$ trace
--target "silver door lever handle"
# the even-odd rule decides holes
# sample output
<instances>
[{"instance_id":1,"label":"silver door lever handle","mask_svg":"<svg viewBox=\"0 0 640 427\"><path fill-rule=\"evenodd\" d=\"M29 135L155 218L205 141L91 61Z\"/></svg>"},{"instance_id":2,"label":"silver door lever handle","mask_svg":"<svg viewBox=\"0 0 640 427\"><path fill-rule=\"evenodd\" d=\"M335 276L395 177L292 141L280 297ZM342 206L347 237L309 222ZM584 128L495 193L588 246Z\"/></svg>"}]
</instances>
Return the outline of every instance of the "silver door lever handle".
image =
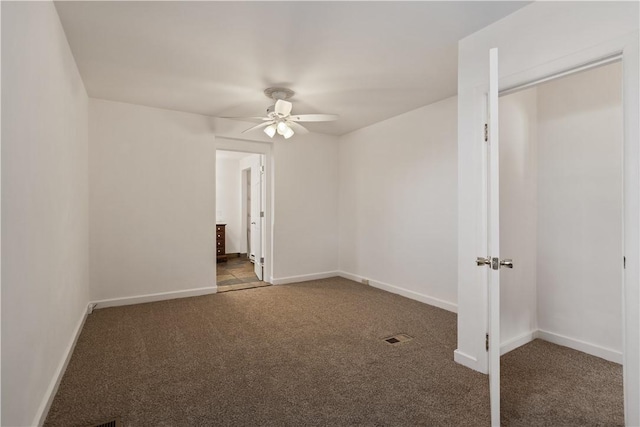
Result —
<instances>
[{"instance_id":1,"label":"silver door lever handle","mask_svg":"<svg viewBox=\"0 0 640 427\"><path fill-rule=\"evenodd\" d=\"M491 265L491 258L477 257L476 262L476 263L478 266L487 265Z\"/></svg>"},{"instance_id":2,"label":"silver door lever handle","mask_svg":"<svg viewBox=\"0 0 640 427\"><path fill-rule=\"evenodd\" d=\"M509 268L513 268L513 263L512 259L504 259L500 261L500 266L503 267Z\"/></svg>"}]
</instances>

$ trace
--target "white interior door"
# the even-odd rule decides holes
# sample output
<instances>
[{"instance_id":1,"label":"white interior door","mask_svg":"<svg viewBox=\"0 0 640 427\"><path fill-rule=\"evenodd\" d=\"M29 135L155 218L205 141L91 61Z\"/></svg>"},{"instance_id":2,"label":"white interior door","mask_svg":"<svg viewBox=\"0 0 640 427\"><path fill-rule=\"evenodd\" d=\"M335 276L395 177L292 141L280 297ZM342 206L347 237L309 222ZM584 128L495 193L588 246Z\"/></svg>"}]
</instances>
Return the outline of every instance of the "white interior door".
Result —
<instances>
[{"instance_id":1,"label":"white interior door","mask_svg":"<svg viewBox=\"0 0 640 427\"><path fill-rule=\"evenodd\" d=\"M500 206L499 191L499 142L498 75L498 51L496 47L489 52L489 88L487 100L487 110L488 114L486 131L487 153L484 157L487 163L484 168L487 172L487 204L486 208L487 228L487 257L478 257L477 265L488 269L488 326L487 337L488 349L491 416L491 426L500 426L500 282L500 271L502 267L513 268L512 260L506 259L500 260L500 229L499 210Z\"/></svg>"},{"instance_id":2,"label":"white interior door","mask_svg":"<svg viewBox=\"0 0 640 427\"><path fill-rule=\"evenodd\" d=\"M245 177L245 186L244 190L245 194L244 209L244 219L243 224L245 225L246 243L246 252L249 259L253 258L252 257L251 240L251 224L252 220L251 213L251 168L242 171Z\"/></svg>"},{"instance_id":3,"label":"white interior door","mask_svg":"<svg viewBox=\"0 0 640 427\"><path fill-rule=\"evenodd\" d=\"M489 288L489 366L491 417L492 426L500 426L500 276L499 193L499 136L498 131L499 127L498 90L498 51L495 47L489 51L489 84L488 107L488 201L488 246L491 259L488 284Z\"/></svg>"},{"instance_id":4,"label":"white interior door","mask_svg":"<svg viewBox=\"0 0 640 427\"><path fill-rule=\"evenodd\" d=\"M251 167L251 253L251 257L254 262L254 271L259 280L263 280L263 263L262 242L262 225L263 221L262 214L262 186L263 177L262 164L262 156L260 156L260 161Z\"/></svg>"}]
</instances>

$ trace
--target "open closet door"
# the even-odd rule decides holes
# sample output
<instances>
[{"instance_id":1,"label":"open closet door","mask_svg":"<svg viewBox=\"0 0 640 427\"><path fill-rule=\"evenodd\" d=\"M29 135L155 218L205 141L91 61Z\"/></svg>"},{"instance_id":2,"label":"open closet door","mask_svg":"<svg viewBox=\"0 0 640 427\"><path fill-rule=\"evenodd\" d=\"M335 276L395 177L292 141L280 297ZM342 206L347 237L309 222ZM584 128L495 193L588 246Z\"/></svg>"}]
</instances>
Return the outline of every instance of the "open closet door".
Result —
<instances>
[{"instance_id":1,"label":"open closet door","mask_svg":"<svg viewBox=\"0 0 640 427\"><path fill-rule=\"evenodd\" d=\"M263 269L264 255L262 252L262 240L263 210L262 206L263 202L262 198L263 176L262 156L260 156L260 160L256 165L251 167L251 245L252 259L254 262L254 270L256 275L259 280L263 280Z\"/></svg>"},{"instance_id":2,"label":"open closet door","mask_svg":"<svg viewBox=\"0 0 640 427\"><path fill-rule=\"evenodd\" d=\"M507 259L500 260L499 185L499 138L498 131L499 127L498 94L498 52L495 47L489 51L489 84L487 114L487 122L485 126L486 154L483 158L486 163L483 168L486 172L487 181L486 192L487 244L488 254L484 257L478 257L476 261L478 266L487 268L488 280L488 322L487 341L491 412L491 426L500 426L500 268L505 267L512 268L512 261Z\"/></svg>"},{"instance_id":3,"label":"open closet door","mask_svg":"<svg viewBox=\"0 0 640 427\"><path fill-rule=\"evenodd\" d=\"M499 197L499 138L498 131L499 127L498 88L498 51L495 47L489 51L489 84L488 107L488 198L488 247L492 258L489 270L488 290L489 304L489 374L490 386L491 420L492 426L500 426L500 264L499 260L500 255Z\"/></svg>"}]
</instances>

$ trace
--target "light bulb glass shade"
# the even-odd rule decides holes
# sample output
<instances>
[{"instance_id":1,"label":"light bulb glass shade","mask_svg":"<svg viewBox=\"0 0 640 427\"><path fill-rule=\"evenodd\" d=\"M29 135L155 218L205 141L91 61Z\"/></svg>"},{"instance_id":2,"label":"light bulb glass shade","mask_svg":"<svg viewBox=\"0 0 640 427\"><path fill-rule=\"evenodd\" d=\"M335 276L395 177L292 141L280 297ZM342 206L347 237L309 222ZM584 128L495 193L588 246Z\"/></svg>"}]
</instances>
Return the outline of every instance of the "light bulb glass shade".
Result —
<instances>
[{"instance_id":1,"label":"light bulb glass shade","mask_svg":"<svg viewBox=\"0 0 640 427\"><path fill-rule=\"evenodd\" d=\"M271 124L264 129L265 134L267 134L272 139L276 132L276 126L273 124Z\"/></svg>"},{"instance_id":2,"label":"light bulb glass shade","mask_svg":"<svg viewBox=\"0 0 640 427\"><path fill-rule=\"evenodd\" d=\"M288 139L294 135L294 132L288 125L287 128L283 135L285 139Z\"/></svg>"},{"instance_id":3,"label":"light bulb glass shade","mask_svg":"<svg viewBox=\"0 0 640 427\"><path fill-rule=\"evenodd\" d=\"M287 129L290 129L285 122L279 122L277 125L277 130L278 134L283 135L287 132Z\"/></svg>"}]
</instances>

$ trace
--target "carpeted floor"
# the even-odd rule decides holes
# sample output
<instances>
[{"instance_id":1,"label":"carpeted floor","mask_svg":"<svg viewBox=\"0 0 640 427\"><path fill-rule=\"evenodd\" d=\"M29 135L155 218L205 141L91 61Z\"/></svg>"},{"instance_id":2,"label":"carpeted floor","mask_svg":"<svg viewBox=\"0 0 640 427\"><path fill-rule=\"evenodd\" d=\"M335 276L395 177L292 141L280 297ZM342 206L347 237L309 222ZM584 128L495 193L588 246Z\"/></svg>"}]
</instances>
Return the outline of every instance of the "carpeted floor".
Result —
<instances>
[{"instance_id":1,"label":"carpeted floor","mask_svg":"<svg viewBox=\"0 0 640 427\"><path fill-rule=\"evenodd\" d=\"M624 426L622 366L587 354L540 340L536 340L501 357L501 414L502 422L511 426L584 426L592 425L607 426Z\"/></svg>"},{"instance_id":2,"label":"carpeted floor","mask_svg":"<svg viewBox=\"0 0 640 427\"><path fill-rule=\"evenodd\" d=\"M309 425L421 425L480 426L489 424L488 377L458 365L452 359L456 344L456 315L421 303L340 278L333 278L297 284L266 287L199 297L96 310L88 318L45 424L51 426L83 426L120 415L126 426ZM612 425L622 423L621 367L574 351L536 341L503 357L503 423L509 425ZM400 332L414 336L412 341L395 345L386 344L381 339ZM611 394L603 401L601 393Z\"/></svg>"}]
</instances>

